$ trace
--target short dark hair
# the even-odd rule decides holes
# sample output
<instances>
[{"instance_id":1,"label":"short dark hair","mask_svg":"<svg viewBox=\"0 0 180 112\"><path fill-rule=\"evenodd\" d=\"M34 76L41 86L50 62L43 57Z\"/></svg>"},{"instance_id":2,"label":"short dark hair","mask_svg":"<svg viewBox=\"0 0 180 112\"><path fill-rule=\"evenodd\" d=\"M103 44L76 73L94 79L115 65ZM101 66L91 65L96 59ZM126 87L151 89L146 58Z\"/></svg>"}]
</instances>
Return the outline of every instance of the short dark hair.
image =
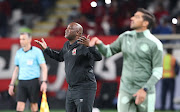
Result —
<instances>
[{"instance_id":1,"label":"short dark hair","mask_svg":"<svg viewBox=\"0 0 180 112\"><path fill-rule=\"evenodd\" d=\"M143 15L143 19L146 21L148 21L149 25L148 24L147 28L150 29L154 26L156 20L154 15L147 10L143 8L138 8L138 10L136 11L141 12L145 15Z\"/></svg>"},{"instance_id":2,"label":"short dark hair","mask_svg":"<svg viewBox=\"0 0 180 112\"><path fill-rule=\"evenodd\" d=\"M32 38L32 35L30 33L26 32L22 32L22 33L19 34L22 35L26 35L30 38Z\"/></svg>"},{"instance_id":3,"label":"short dark hair","mask_svg":"<svg viewBox=\"0 0 180 112\"><path fill-rule=\"evenodd\" d=\"M168 48L167 51L168 54L172 54L173 53L173 49L172 48Z\"/></svg>"}]
</instances>

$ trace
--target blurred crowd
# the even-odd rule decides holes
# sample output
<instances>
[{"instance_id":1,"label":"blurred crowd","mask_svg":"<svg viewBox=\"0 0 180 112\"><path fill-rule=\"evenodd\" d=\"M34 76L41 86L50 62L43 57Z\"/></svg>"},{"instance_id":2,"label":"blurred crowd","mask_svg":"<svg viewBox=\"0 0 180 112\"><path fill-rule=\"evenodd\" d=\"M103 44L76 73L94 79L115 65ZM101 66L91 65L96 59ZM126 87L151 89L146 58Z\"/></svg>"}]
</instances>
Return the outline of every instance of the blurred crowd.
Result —
<instances>
[{"instance_id":1,"label":"blurred crowd","mask_svg":"<svg viewBox=\"0 0 180 112\"><path fill-rule=\"evenodd\" d=\"M92 35L118 35L123 32L131 29L129 28L130 22L130 18L135 11L139 8L143 8L147 9L153 13L154 13L157 22L152 30L152 34L171 34L180 33L180 0L111 0L111 4L106 4L104 0L79 0L81 6L77 7L72 7L71 12L68 17L67 23L64 24L63 18L59 18L53 29L49 33L50 36L64 36L64 31L68 23L75 21L79 23L83 26L85 35L89 34ZM33 22L39 19L43 20L47 16L46 12L54 6L57 0L0 0L0 37L17 37L18 35L19 29L23 28L26 31L30 32L33 27ZM97 6L92 8L91 3L92 1L97 1ZM23 13L23 18L19 19L18 16L19 12ZM172 21L173 17L175 19L173 23Z\"/></svg>"},{"instance_id":2,"label":"blurred crowd","mask_svg":"<svg viewBox=\"0 0 180 112\"><path fill-rule=\"evenodd\" d=\"M43 19L46 15L47 10L53 7L56 0L0 0L0 37L4 38L7 37L16 37L18 36L20 31L32 32L31 31L31 30L35 21L36 21L39 19Z\"/></svg>"}]
</instances>

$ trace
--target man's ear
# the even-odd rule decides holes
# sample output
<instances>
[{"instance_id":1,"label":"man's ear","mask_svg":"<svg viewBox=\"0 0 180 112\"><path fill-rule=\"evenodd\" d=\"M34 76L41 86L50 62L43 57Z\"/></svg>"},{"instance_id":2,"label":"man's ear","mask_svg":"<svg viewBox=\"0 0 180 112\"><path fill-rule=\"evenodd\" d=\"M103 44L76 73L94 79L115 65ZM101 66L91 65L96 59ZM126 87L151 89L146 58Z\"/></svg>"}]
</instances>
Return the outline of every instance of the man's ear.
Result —
<instances>
[{"instance_id":1,"label":"man's ear","mask_svg":"<svg viewBox=\"0 0 180 112\"><path fill-rule=\"evenodd\" d=\"M148 27L149 23L148 21L143 21L143 25L144 27Z\"/></svg>"},{"instance_id":2,"label":"man's ear","mask_svg":"<svg viewBox=\"0 0 180 112\"><path fill-rule=\"evenodd\" d=\"M30 43L32 40L32 38L29 38Z\"/></svg>"}]
</instances>

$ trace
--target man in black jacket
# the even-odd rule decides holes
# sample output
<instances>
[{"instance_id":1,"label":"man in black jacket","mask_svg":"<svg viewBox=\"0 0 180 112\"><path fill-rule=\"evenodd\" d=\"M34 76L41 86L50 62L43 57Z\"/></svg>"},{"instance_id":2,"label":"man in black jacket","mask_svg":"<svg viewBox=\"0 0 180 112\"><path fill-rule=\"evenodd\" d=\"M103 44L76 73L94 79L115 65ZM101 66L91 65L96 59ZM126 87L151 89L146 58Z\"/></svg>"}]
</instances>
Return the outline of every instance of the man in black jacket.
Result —
<instances>
[{"instance_id":1,"label":"man in black jacket","mask_svg":"<svg viewBox=\"0 0 180 112\"><path fill-rule=\"evenodd\" d=\"M46 45L46 43L43 38L42 40L41 38L42 42L35 40L42 48L46 54L47 54L52 58L60 62L65 61L65 66L66 78L68 85L68 89L66 99L66 112L92 112L92 109L95 97L97 87L96 82L95 76L93 72L93 67L94 61L99 61L102 59L101 54L94 48L96 47L87 47L78 43L79 36L80 37L82 37L83 29L81 25L77 23L74 22L69 24L65 32L65 36L69 41L66 42L61 50L58 52L51 49ZM90 36L86 37L89 38L89 37Z\"/></svg>"}]
</instances>

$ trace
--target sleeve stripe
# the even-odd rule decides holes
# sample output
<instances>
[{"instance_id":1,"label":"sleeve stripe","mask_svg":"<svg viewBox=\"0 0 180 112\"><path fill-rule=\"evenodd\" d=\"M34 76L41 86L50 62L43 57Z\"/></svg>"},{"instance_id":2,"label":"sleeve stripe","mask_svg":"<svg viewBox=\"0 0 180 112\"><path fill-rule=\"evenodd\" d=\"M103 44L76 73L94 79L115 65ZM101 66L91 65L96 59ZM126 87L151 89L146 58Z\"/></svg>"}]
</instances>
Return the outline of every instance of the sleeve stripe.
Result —
<instances>
[{"instance_id":1,"label":"sleeve stripe","mask_svg":"<svg viewBox=\"0 0 180 112\"><path fill-rule=\"evenodd\" d=\"M163 68L164 67L157 67L153 69L153 74L151 75L153 75L158 79L160 80L162 78Z\"/></svg>"}]
</instances>

